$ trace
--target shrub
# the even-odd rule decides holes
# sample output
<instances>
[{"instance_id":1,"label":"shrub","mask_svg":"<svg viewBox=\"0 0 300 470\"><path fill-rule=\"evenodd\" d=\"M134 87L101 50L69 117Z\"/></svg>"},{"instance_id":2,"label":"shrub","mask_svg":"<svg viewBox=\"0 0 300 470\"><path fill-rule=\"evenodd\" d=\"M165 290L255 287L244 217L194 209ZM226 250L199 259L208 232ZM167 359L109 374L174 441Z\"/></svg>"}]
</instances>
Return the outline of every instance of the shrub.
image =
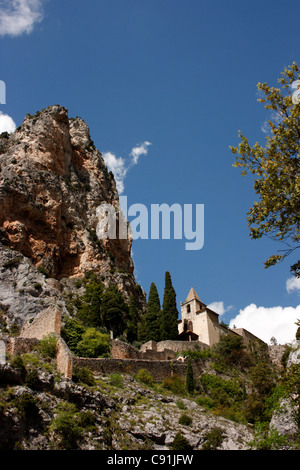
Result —
<instances>
[{"instance_id":1,"label":"shrub","mask_svg":"<svg viewBox=\"0 0 300 470\"><path fill-rule=\"evenodd\" d=\"M110 338L108 334L104 334L100 332L94 328L88 328L82 336L81 340L78 344L76 350L78 356L85 357L95 358L100 357L109 357L110 351Z\"/></svg>"},{"instance_id":2,"label":"shrub","mask_svg":"<svg viewBox=\"0 0 300 470\"><path fill-rule=\"evenodd\" d=\"M217 402L225 401L225 394L228 401L242 401L245 397L245 393L244 389L240 383L234 380L226 380L214 375L208 374L203 374L201 377L200 382L205 392L212 398Z\"/></svg>"},{"instance_id":3,"label":"shrub","mask_svg":"<svg viewBox=\"0 0 300 470\"><path fill-rule=\"evenodd\" d=\"M116 373L111 373L109 377L110 381L110 384L115 387L120 388L124 388L123 379L121 375Z\"/></svg>"},{"instance_id":4,"label":"shrub","mask_svg":"<svg viewBox=\"0 0 300 470\"><path fill-rule=\"evenodd\" d=\"M136 375L136 380L137 380L147 385L153 386L154 381L153 377L151 373L145 369L140 369Z\"/></svg>"},{"instance_id":5,"label":"shrub","mask_svg":"<svg viewBox=\"0 0 300 470\"><path fill-rule=\"evenodd\" d=\"M261 424L257 426L254 439L250 443L250 448L257 450L280 450L285 446L289 444L289 439L287 435L279 435L278 431L274 429L265 429L264 425Z\"/></svg>"},{"instance_id":6,"label":"shrub","mask_svg":"<svg viewBox=\"0 0 300 470\"><path fill-rule=\"evenodd\" d=\"M57 414L50 426L49 431L54 434L55 440L59 439L58 444L60 448L67 450L73 450L78 448L78 440L82 437L83 433L83 429L81 425L80 420L76 412L76 405L66 402L59 405L57 409Z\"/></svg>"},{"instance_id":7,"label":"shrub","mask_svg":"<svg viewBox=\"0 0 300 470\"><path fill-rule=\"evenodd\" d=\"M182 400L178 400L177 399L176 404L178 408L183 410L187 409L187 407Z\"/></svg>"},{"instance_id":8,"label":"shrub","mask_svg":"<svg viewBox=\"0 0 300 470\"><path fill-rule=\"evenodd\" d=\"M37 409L36 402L33 396L29 393L24 393L15 399L14 402L16 407L21 414L27 417L32 417L37 414Z\"/></svg>"},{"instance_id":9,"label":"shrub","mask_svg":"<svg viewBox=\"0 0 300 470\"><path fill-rule=\"evenodd\" d=\"M213 400L209 397L201 395L202 396L197 397L196 399L196 403L200 406L202 406L208 409L210 409L214 408L215 405Z\"/></svg>"},{"instance_id":10,"label":"shrub","mask_svg":"<svg viewBox=\"0 0 300 470\"><path fill-rule=\"evenodd\" d=\"M179 432L178 432L175 437L172 444L171 445L172 450L177 451L190 451L192 450L192 446L191 446L186 438Z\"/></svg>"},{"instance_id":11,"label":"shrub","mask_svg":"<svg viewBox=\"0 0 300 470\"><path fill-rule=\"evenodd\" d=\"M235 366L244 367L251 365L250 355L245 351L245 345L242 336L225 335L225 334L221 336L219 341L212 349L215 356L216 356L217 362L225 367L235 365Z\"/></svg>"},{"instance_id":12,"label":"shrub","mask_svg":"<svg viewBox=\"0 0 300 470\"><path fill-rule=\"evenodd\" d=\"M39 344L38 348L40 352L44 357L49 358L55 358L57 350L57 337L51 334L42 339Z\"/></svg>"},{"instance_id":13,"label":"shrub","mask_svg":"<svg viewBox=\"0 0 300 470\"><path fill-rule=\"evenodd\" d=\"M216 426L206 433L204 437L206 440L203 445L201 450L216 450L221 444L224 438L224 433L222 428Z\"/></svg>"},{"instance_id":14,"label":"shrub","mask_svg":"<svg viewBox=\"0 0 300 470\"><path fill-rule=\"evenodd\" d=\"M174 376L165 378L162 383L162 387L170 391L175 394L180 395L185 395L186 393L185 382L181 377L174 375Z\"/></svg>"},{"instance_id":15,"label":"shrub","mask_svg":"<svg viewBox=\"0 0 300 470\"><path fill-rule=\"evenodd\" d=\"M180 418L179 419L179 424L181 424L187 426L191 425L192 421L192 418L186 414L182 414Z\"/></svg>"},{"instance_id":16,"label":"shrub","mask_svg":"<svg viewBox=\"0 0 300 470\"><path fill-rule=\"evenodd\" d=\"M72 376L72 380L76 383L80 383L80 382L89 386L94 386L96 383L95 377L90 369L86 367L78 367L76 364L73 369Z\"/></svg>"},{"instance_id":17,"label":"shrub","mask_svg":"<svg viewBox=\"0 0 300 470\"><path fill-rule=\"evenodd\" d=\"M21 356L16 356L12 358L11 362L11 366L19 370L23 376L25 376L27 371L26 370L26 366L25 368L24 362Z\"/></svg>"},{"instance_id":18,"label":"shrub","mask_svg":"<svg viewBox=\"0 0 300 470\"><path fill-rule=\"evenodd\" d=\"M25 383L29 388L34 389L37 387L39 383L39 379L38 372L36 368L29 370L26 375Z\"/></svg>"}]
</instances>

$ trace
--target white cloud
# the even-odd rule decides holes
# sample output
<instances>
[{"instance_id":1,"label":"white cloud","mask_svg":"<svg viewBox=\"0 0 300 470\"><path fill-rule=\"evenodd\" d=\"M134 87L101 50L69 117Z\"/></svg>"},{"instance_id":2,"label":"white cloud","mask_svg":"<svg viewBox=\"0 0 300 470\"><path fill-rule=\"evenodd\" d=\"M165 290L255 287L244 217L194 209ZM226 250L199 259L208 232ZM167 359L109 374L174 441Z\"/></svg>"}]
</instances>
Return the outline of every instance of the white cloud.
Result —
<instances>
[{"instance_id":1,"label":"white cloud","mask_svg":"<svg viewBox=\"0 0 300 470\"><path fill-rule=\"evenodd\" d=\"M291 292L296 290L300 291L300 278L290 277L292 278L287 279L286 284L286 288L288 293L292 293Z\"/></svg>"},{"instance_id":2,"label":"white cloud","mask_svg":"<svg viewBox=\"0 0 300 470\"><path fill-rule=\"evenodd\" d=\"M16 127L16 125L12 118L8 115L3 113L0 110L0 135L2 132L6 132L11 133L15 131Z\"/></svg>"},{"instance_id":3,"label":"white cloud","mask_svg":"<svg viewBox=\"0 0 300 470\"><path fill-rule=\"evenodd\" d=\"M262 133L269 134L271 129L269 124L269 120L270 121L277 126L283 121L283 117L281 113L276 111L272 111L271 115L270 115L269 119L265 120L261 126Z\"/></svg>"},{"instance_id":4,"label":"white cloud","mask_svg":"<svg viewBox=\"0 0 300 470\"><path fill-rule=\"evenodd\" d=\"M278 343L281 344L291 343L295 339L295 335L297 327L295 323L300 317L300 304L296 307L282 307L280 306L267 308L265 307L258 307L253 303L240 310L239 314L234 318L230 320L229 327L244 328L267 343L270 343L270 338L275 337Z\"/></svg>"},{"instance_id":5,"label":"white cloud","mask_svg":"<svg viewBox=\"0 0 300 470\"><path fill-rule=\"evenodd\" d=\"M126 175L130 168L138 163L140 156L147 155L148 151L148 146L152 145L148 141L144 141L143 143L135 146L131 151L129 155L130 159L126 160L122 157L118 157L113 153L108 151L102 154L102 156L106 164L109 171L111 171L114 175L117 187L119 194L123 193L124 189L124 182Z\"/></svg>"},{"instance_id":6,"label":"white cloud","mask_svg":"<svg viewBox=\"0 0 300 470\"><path fill-rule=\"evenodd\" d=\"M0 36L8 35L14 37L18 36L24 33L31 33L35 24L41 22L43 18L42 5L42 0L2 0L0 3Z\"/></svg>"},{"instance_id":7,"label":"white cloud","mask_svg":"<svg viewBox=\"0 0 300 470\"><path fill-rule=\"evenodd\" d=\"M138 161L141 155L147 155L148 151L148 146L152 145L151 144L150 142L146 141L145 141L141 144L140 144L133 148L130 154L130 155L132 158L132 162L134 165L137 164Z\"/></svg>"},{"instance_id":8,"label":"white cloud","mask_svg":"<svg viewBox=\"0 0 300 470\"><path fill-rule=\"evenodd\" d=\"M102 154L103 158L109 171L111 171L114 175L118 191L121 194L124 190L124 179L128 170L125 167L125 163L124 159L120 157L116 157L113 153L109 152L106 152Z\"/></svg>"},{"instance_id":9,"label":"white cloud","mask_svg":"<svg viewBox=\"0 0 300 470\"><path fill-rule=\"evenodd\" d=\"M214 301L206 307L217 313L220 315L222 315L232 309L232 306L229 306L225 308L224 303L223 301Z\"/></svg>"}]
</instances>

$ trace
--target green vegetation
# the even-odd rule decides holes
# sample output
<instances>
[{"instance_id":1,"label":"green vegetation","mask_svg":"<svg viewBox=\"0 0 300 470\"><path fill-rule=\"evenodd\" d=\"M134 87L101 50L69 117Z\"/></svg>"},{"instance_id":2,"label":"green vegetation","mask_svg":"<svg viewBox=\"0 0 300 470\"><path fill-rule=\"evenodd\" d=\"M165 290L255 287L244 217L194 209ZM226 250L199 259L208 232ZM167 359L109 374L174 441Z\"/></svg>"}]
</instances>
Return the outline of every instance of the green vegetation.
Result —
<instances>
[{"instance_id":1,"label":"green vegetation","mask_svg":"<svg viewBox=\"0 0 300 470\"><path fill-rule=\"evenodd\" d=\"M265 83L258 83L257 87L261 96L258 101L264 104L266 110L270 111L269 132L266 137L265 148L257 142L251 147L247 138L239 131L239 137L241 141L237 147L230 147L236 158L234 166L243 168L242 175L249 173L254 176L254 189L259 198L248 212L248 222L252 239L258 239L264 236L285 244L280 254L275 254L268 258L265 263L266 268L280 262L299 247L300 233L299 202L300 192L299 183L299 164L300 142L299 126L300 122L300 105L293 103L291 84L295 81L300 79L300 69L295 62L290 66L284 69L279 80L280 88L271 87ZM291 266L291 271L295 276L300 276L300 260Z\"/></svg>"},{"instance_id":2,"label":"green vegetation","mask_svg":"<svg viewBox=\"0 0 300 470\"><path fill-rule=\"evenodd\" d=\"M191 394L194 392L195 387L193 370L191 360L192 359L188 358L187 366L186 379L186 388L188 393Z\"/></svg>"},{"instance_id":3,"label":"green vegetation","mask_svg":"<svg viewBox=\"0 0 300 470\"><path fill-rule=\"evenodd\" d=\"M55 434L55 447L57 447L66 450L74 450L78 449L78 442L82 437L84 432L89 429L93 429L95 425L95 419L92 413L88 411L78 411L75 404L66 402L58 405L56 414L49 428L49 432Z\"/></svg>"},{"instance_id":4,"label":"green vegetation","mask_svg":"<svg viewBox=\"0 0 300 470\"><path fill-rule=\"evenodd\" d=\"M165 272L165 282L164 295L162 307L162 321L161 340L176 340L178 337L178 325L177 323L179 314L177 308L176 299L176 295L175 290L172 284L171 276L169 272Z\"/></svg>"},{"instance_id":5,"label":"green vegetation","mask_svg":"<svg viewBox=\"0 0 300 470\"><path fill-rule=\"evenodd\" d=\"M85 293L81 297L77 299L75 305L77 308L77 317L81 322L83 326L88 327L96 327L100 326L100 312L104 287L102 283L95 274L91 273L87 273L84 279Z\"/></svg>"},{"instance_id":6,"label":"green vegetation","mask_svg":"<svg viewBox=\"0 0 300 470\"><path fill-rule=\"evenodd\" d=\"M121 374L115 373L111 373L109 377L109 379L110 385L111 385L118 388L124 388L123 379Z\"/></svg>"},{"instance_id":7,"label":"green vegetation","mask_svg":"<svg viewBox=\"0 0 300 470\"><path fill-rule=\"evenodd\" d=\"M202 447L202 450L216 450L222 443L224 436L224 432L222 428L216 426L216 427L212 428L210 431L205 434L205 439L206 439Z\"/></svg>"},{"instance_id":8,"label":"green vegetation","mask_svg":"<svg viewBox=\"0 0 300 470\"><path fill-rule=\"evenodd\" d=\"M128 320L127 323L126 336L129 343L133 343L138 340L138 327L137 320L139 316L138 313L135 297L132 294L130 295L129 306Z\"/></svg>"},{"instance_id":9,"label":"green vegetation","mask_svg":"<svg viewBox=\"0 0 300 470\"><path fill-rule=\"evenodd\" d=\"M36 416L38 412L38 410L35 398L29 393L25 393L14 399L14 404L20 414L28 419L32 418Z\"/></svg>"},{"instance_id":10,"label":"green vegetation","mask_svg":"<svg viewBox=\"0 0 300 470\"><path fill-rule=\"evenodd\" d=\"M73 368L72 375L72 380L76 383L80 383L84 385L92 386L96 386L96 381L94 375L90 369L86 367L79 367L75 364Z\"/></svg>"},{"instance_id":11,"label":"green vegetation","mask_svg":"<svg viewBox=\"0 0 300 470\"><path fill-rule=\"evenodd\" d=\"M84 288L84 294L75 296L71 294L66 301L71 316L64 319L64 324L62 330L62 336L70 349L75 355L79 355L87 357L108 357L109 353L108 344L111 331L114 337L122 337L123 340L133 343L138 340L140 314L137 307L135 298L132 294L128 305L125 301L122 294L115 285L111 285L106 289L101 279L94 272L87 272L83 279L76 282L76 288Z\"/></svg>"},{"instance_id":12,"label":"green vegetation","mask_svg":"<svg viewBox=\"0 0 300 470\"><path fill-rule=\"evenodd\" d=\"M187 426L190 426L192 423L192 419L189 415L185 414L182 414L180 418L179 419L179 424Z\"/></svg>"},{"instance_id":13,"label":"green vegetation","mask_svg":"<svg viewBox=\"0 0 300 470\"><path fill-rule=\"evenodd\" d=\"M175 437L172 444L171 445L172 450L177 451L190 451L192 450L192 446L190 445L188 441L182 434L183 433L178 432Z\"/></svg>"},{"instance_id":14,"label":"green vegetation","mask_svg":"<svg viewBox=\"0 0 300 470\"><path fill-rule=\"evenodd\" d=\"M154 381L153 377L151 373L145 369L140 369L136 375L136 380L143 383L144 384L151 386L153 385Z\"/></svg>"},{"instance_id":15,"label":"green vegetation","mask_svg":"<svg viewBox=\"0 0 300 470\"><path fill-rule=\"evenodd\" d=\"M152 340L157 342L165 340L176 340L178 337L178 328L177 323L179 314L177 309L176 298L176 293L172 283L170 272L165 272L165 281L164 294L162 308L161 307L159 296L155 283L152 281L150 288L146 314L143 320L145 325L140 324L140 329L143 329L143 337L144 341L148 341Z\"/></svg>"},{"instance_id":16,"label":"green vegetation","mask_svg":"<svg viewBox=\"0 0 300 470\"><path fill-rule=\"evenodd\" d=\"M161 340L161 308L160 301L157 289L155 283L151 283L147 307L146 320L146 341L152 340L158 342Z\"/></svg>"},{"instance_id":17,"label":"green vegetation","mask_svg":"<svg viewBox=\"0 0 300 470\"><path fill-rule=\"evenodd\" d=\"M102 302L101 306L100 315L101 326L103 326L109 331L113 331L115 337L119 336L125 331L126 327L126 320L128 320L128 306L125 302L123 298L122 294L114 284L105 291L102 297Z\"/></svg>"},{"instance_id":18,"label":"green vegetation","mask_svg":"<svg viewBox=\"0 0 300 470\"><path fill-rule=\"evenodd\" d=\"M109 357L110 353L110 336L101 332L94 328L89 328L84 331L82 338L77 345L76 350L77 355L83 357L95 358L96 357Z\"/></svg>"},{"instance_id":19,"label":"green vegetation","mask_svg":"<svg viewBox=\"0 0 300 470\"><path fill-rule=\"evenodd\" d=\"M172 377L166 377L162 382L162 387L167 390L177 395L181 395L182 396L186 395L186 387L184 379L174 374Z\"/></svg>"},{"instance_id":20,"label":"green vegetation","mask_svg":"<svg viewBox=\"0 0 300 470\"><path fill-rule=\"evenodd\" d=\"M38 348L42 355L46 358L55 358L57 350L57 337L54 335L49 334L40 341Z\"/></svg>"}]
</instances>

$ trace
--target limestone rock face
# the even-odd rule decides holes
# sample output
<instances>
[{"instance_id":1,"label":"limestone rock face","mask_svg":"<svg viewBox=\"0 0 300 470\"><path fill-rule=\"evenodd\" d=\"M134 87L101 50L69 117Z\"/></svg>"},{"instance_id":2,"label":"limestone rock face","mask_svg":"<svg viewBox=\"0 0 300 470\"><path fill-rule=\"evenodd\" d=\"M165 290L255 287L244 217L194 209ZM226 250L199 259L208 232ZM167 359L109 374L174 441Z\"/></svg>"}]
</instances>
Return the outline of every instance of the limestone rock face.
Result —
<instances>
[{"instance_id":1,"label":"limestone rock face","mask_svg":"<svg viewBox=\"0 0 300 470\"><path fill-rule=\"evenodd\" d=\"M272 418L270 424L270 430L275 430L280 436L289 435L296 435L298 431L298 417L299 411L296 398L294 395L284 397L280 402L279 408L273 413ZM294 364L300 364L300 341L295 340L292 345L292 349L289 355L287 362L287 370Z\"/></svg>"},{"instance_id":2,"label":"limestone rock face","mask_svg":"<svg viewBox=\"0 0 300 470\"><path fill-rule=\"evenodd\" d=\"M119 201L114 179L108 172L102 157L91 141L88 126L81 118L69 121L67 110L59 106L53 106L32 117L28 115L19 129L8 139L6 152L1 155L0 206L0 221L2 242L11 248L15 249L31 259L37 267L42 265L51 276L58 278L63 277L77 276L90 269L106 272L114 257L115 267L133 273L133 266L131 255L131 240L106 240L99 244L95 237L96 227L98 222L96 210L99 205L106 203L113 205L118 210Z\"/></svg>"},{"instance_id":3,"label":"limestone rock face","mask_svg":"<svg viewBox=\"0 0 300 470\"><path fill-rule=\"evenodd\" d=\"M101 275L106 285L110 282L116 283L128 301L129 294L136 288L133 272L134 268L131 256L132 238L128 237L123 239L100 239L97 235L97 227L99 220L97 208L104 204L110 204L115 210L118 218L121 214L119 207L119 198L113 175L108 172L101 154L95 147L90 135L88 126L81 118L69 119L67 109L60 106L51 106L32 116L28 114L19 128L11 135L5 133L0 136L0 239L3 283L9 278L20 291L25 288L19 284L26 282L25 265L31 264L36 276L41 272L47 275L48 285L44 290L50 292L50 297L57 295L56 281L81 277L89 270ZM19 297L12 291L13 285L8 285L0 293L0 303L7 305L9 296ZM13 266L9 264L13 259L3 252L8 249L20 254L18 266ZM40 298L39 289L33 289L34 298ZM44 287L45 279L36 281ZM24 303L24 297L19 301Z\"/></svg>"}]
</instances>

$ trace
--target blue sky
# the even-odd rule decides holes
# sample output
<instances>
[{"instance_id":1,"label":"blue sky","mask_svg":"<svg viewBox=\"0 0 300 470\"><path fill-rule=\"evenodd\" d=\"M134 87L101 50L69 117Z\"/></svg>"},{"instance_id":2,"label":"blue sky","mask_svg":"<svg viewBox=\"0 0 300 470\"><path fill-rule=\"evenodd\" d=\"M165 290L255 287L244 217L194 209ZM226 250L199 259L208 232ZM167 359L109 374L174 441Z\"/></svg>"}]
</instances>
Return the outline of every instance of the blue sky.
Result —
<instances>
[{"instance_id":1,"label":"blue sky","mask_svg":"<svg viewBox=\"0 0 300 470\"><path fill-rule=\"evenodd\" d=\"M18 127L27 113L33 113L49 105L59 104L68 108L70 117L80 116L89 124L91 136L99 150L122 169L127 169L122 195L127 197L128 205L139 203L150 209L152 204L204 204L204 247L197 251L185 250L185 240L135 240L133 246L136 279L148 294L151 282L156 282L162 301L165 271L170 271L177 296L179 309L192 285L203 302L216 305L223 321L245 327L268 342L272 335L280 342L292 341L296 327L294 323L300 316L299 284L285 285L290 277L289 267L295 258L265 271L263 262L280 247L266 239L256 241L250 240L246 214L255 199L251 178L240 176L240 171L232 167L234 159L229 147L238 143L238 129L242 130L252 144L264 141L263 125L268 116L263 106L257 102L257 82L266 82L275 86L282 70L294 61L300 63L299 1L179 0L62 0L0 0L0 79L6 83L6 103L0 105L0 124L8 126L10 117ZM144 148L135 165L130 165L132 148L140 149Z\"/></svg>"}]
</instances>

